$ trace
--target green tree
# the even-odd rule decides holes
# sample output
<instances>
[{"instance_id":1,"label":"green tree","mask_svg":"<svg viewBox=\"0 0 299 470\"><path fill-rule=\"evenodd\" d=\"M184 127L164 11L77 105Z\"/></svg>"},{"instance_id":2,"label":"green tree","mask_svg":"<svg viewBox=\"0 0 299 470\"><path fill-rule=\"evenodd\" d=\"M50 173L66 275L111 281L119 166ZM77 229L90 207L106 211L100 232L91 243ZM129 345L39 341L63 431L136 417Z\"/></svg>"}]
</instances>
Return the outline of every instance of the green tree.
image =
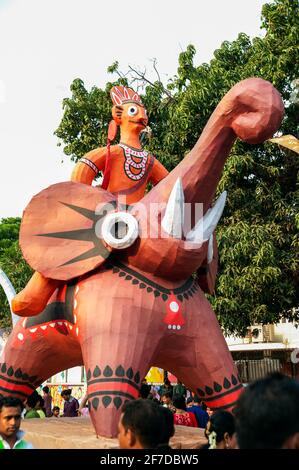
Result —
<instances>
[{"instance_id":1,"label":"green tree","mask_svg":"<svg viewBox=\"0 0 299 470\"><path fill-rule=\"evenodd\" d=\"M237 39L231 42L226 41L216 50L210 63L194 65L195 49L191 44L180 54L177 73L165 86L158 77L156 81L149 83L144 74L129 68L129 74L120 73L117 61L109 68L110 72L118 75L117 81L106 84L105 90L93 87L89 93L80 79L75 80L71 86L72 96L63 101L64 117L55 133L64 144L64 153L76 161L91 148L105 145L111 106L109 91L113 84L145 84L143 99L149 113L153 136L148 146L170 171L193 146L211 114L225 93L237 82L253 75L271 81L280 92L285 104L286 112L280 131L284 134L298 135L297 119L299 102L291 99L295 91L294 79L298 79L299 44L299 20L298 3L291 0L275 0L270 4L265 4L262 9L261 26L265 31L264 37L250 39L245 33L240 33ZM262 145L249 145L237 140L225 167L218 191L228 190L228 200L224 215L217 232L220 254L220 267L215 296L209 298L226 333L245 334L248 326L255 323L277 322L282 316L298 321L298 314L294 308L298 303L298 228L296 224L298 159L295 153L268 142Z\"/></svg>"},{"instance_id":2,"label":"green tree","mask_svg":"<svg viewBox=\"0 0 299 470\"><path fill-rule=\"evenodd\" d=\"M11 281L17 292L25 286L32 274L32 271L23 258L18 243L19 231L21 219L19 218L5 218L0 223L0 268L4 271ZM11 316L9 306L4 291L0 287L0 328L11 326Z\"/></svg>"}]
</instances>

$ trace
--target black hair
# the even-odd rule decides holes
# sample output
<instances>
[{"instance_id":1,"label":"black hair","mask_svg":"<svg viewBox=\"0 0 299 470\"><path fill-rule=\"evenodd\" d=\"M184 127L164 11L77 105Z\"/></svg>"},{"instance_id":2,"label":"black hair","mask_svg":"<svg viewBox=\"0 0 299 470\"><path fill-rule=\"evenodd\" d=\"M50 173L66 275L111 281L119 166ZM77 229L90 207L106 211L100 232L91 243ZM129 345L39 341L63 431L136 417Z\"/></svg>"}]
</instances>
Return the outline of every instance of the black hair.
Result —
<instances>
[{"instance_id":1,"label":"black hair","mask_svg":"<svg viewBox=\"0 0 299 470\"><path fill-rule=\"evenodd\" d=\"M216 434L216 443L221 442L224 438L225 433L228 433L229 436L232 437L235 431L235 420L233 415L229 412L222 410L214 412L210 419L210 423L209 427L208 434L210 434L214 431Z\"/></svg>"},{"instance_id":2,"label":"black hair","mask_svg":"<svg viewBox=\"0 0 299 470\"><path fill-rule=\"evenodd\" d=\"M146 383L142 383L140 387L139 394L140 392L140 397L144 399L147 399L150 393L151 387L151 386Z\"/></svg>"},{"instance_id":3,"label":"black hair","mask_svg":"<svg viewBox=\"0 0 299 470\"><path fill-rule=\"evenodd\" d=\"M160 414L161 412L164 421L164 425L162 427L161 432L162 430L160 442L158 447L166 446L169 445L169 441L172 436L174 435L175 431L173 414L171 410L168 408L161 406L159 406Z\"/></svg>"},{"instance_id":4,"label":"black hair","mask_svg":"<svg viewBox=\"0 0 299 470\"><path fill-rule=\"evenodd\" d=\"M61 394L62 397L66 395L71 395L72 389L66 389L62 391Z\"/></svg>"},{"instance_id":5,"label":"black hair","mask_svg":"<svg viewBox=\"0 0 299 470\"><path fill-rule=\"evenodd\" d=\"M1 412L3 407L19 407L21 411L21 413L24 407L23 402L18 398L13 397L9 396L3 396L5 397L0 397L0 412Z\"/></svg>"},{"instance_id":6,"label":"black hair","mask_svg":"<svg viewBox=\"0 0 299 470\"><path fill-rule=\"evenodd\" d=\"M165 391L167 392L163 392L161 396L162 397L166 397L172 399L172 393L169 391Z\"/></svg>"},{"instance_id":7,"label":"black hair","mask_svg":"<svg viewBox=\"0 0 299 470\"><path fill-rule=\"evenodd\" d=\"M44 400L42 396L40 395L38 395L38 401L40 405L41 408L45 407L44 406Z\"/></svg>"},{"instance_id":8,"label":"black hair","mask_svg":"<svg viewBox=\"0 0 299 470\"><path fill-rule=\"evenodd\" d=\"M194 400L191 396L187 398L186 403L189 404L194 402Z\"/></svg>"},{"instance_id":9,"label":"black hair","mask_svg":"<svg viewBox=\"0 0 299 470\"><path fill-rule=\"evenodd\" d=\"M161 441L164 424L164 415L160 412L160 407L161 406L150 400L144 399L137 399L125 403L122 408L122 424L126 430L129 429L138 436L138 438L143 448L156 448Z\"/></svg>"},{"instance_id":10,"label":"black hair","mask_svg":"<svg viewBox=\"0 0 299 470\"><path fill-rule=\"evenodd\" d=\"M178 409L186 410L186 404L185 397L181 395L174 395L173 398L173 406Z\"/></svg>"},{"instance_id":11,"label":"black hair","mask_svg":"<svg viewBox=\"0 0 299 470\"><path fill-rule=\"evenodd\" d=\"M237 437L239 448L248 448L252 449L261 448L281 448L289 437L299 432L299 382L288 377L280 373L274 373L247 386L238 401L235 409Z\"/></svg>"},{"instance_id":12,"label":"black hair","mask_svg":"<svg viewBox=\"0 0 299 470\"><path fill-rule=\"evenodd\" d=\"M52 410L53 413L55 410L61 411L59 410L61 409L57 406L54 406Z\"/></svg>"},{"instance_id":13,"label":"black hair","mask_svg":"<svg viewBox=\"0 0 299 470\"><path fill-rule=\"evenodd\" d=\"M171 384L168 378L167 377L164 381L164 384L167 385L171 385Z\"/></svg>"},{"instance_id":14,"label":"black hair","mask_svg":"<svg viewBox=\"0 0 299 470\"><path fill-rule=\"evenodd\" d=\"M27 397L27 405L31 408L35 408L36 404L40 401L39 394L38 396L37 392L33 392L30 396Z\"/></svg>"},{"instance_id":15,"label":"black hair","mask_svg":"<svg viewBox=\"0 0 299 470\"><path fill-rule=\"evenodd\" d=\"M193 403L200 404L202 400L200 398L198 395L194 395L193 401L195 402Z\"/></svg>"},{"instance_id":16,"label":"black hair","mask_svg":"<svg viewBox=\"0 0 299 470\"><path fill-rule=\"evenodd\" d=\"M48 394L50 390L48 386L44 386L42 389L43 392Z\"/></svg>"}]
</instances>

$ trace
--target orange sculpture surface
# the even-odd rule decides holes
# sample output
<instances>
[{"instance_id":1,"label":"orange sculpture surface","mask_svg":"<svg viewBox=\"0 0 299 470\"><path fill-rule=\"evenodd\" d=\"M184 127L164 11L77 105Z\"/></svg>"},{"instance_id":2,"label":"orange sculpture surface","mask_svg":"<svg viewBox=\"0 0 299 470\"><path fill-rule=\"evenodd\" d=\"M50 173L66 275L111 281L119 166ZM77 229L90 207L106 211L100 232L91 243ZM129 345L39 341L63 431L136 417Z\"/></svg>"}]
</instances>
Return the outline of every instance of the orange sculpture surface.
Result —
<instances>
[{"instance_id":1,"label":"orange sculpture surface","mask_svg":"<svg viewBox=\"0 0 299 470\"><path fill-rule=\"evenodd\" d=\"M51 186L33 198L24 213L20 236L20 242L24 256L45 283L53 283L53 292L42 312L20 320L14 329L1 358L0 373L0 392L24 398L37 386L58 371L83 364L86 369L91 418L98 435L116 436L121 406L126 401L137 397L141 381L152 365L172 372L190 389L201 397L211 409L232 409L242 389L237 371L216 318L202 290L213 291L217 269L217 246L214 232L225 203L225 194L211 207L224 164L236 137L253 144L266 140L278 129L283 115L283 106L280 95L270 83L254 77L236 84L225 96L215 110L194 148L169 175L158 163L152 165L153 182L161 181L146 195L139 185L134 197L129 191L129 201L118 197L119 191L127 191L143 179L128 181L129 175L145 174L147 166L135 166L131 162L140 163L144 157L125 154L127 146L140 150L139 141L124 141L125 146L110 147L110 162L103 159L104 149L91 152L87 158L100 169L107 168L109 174L107 189L90 187L95 171L83 160L74 170L72 181ZM113 98L115 122L127 115L123 133L131 138L128 110L132 103L123 103L123 90L118 90ZM203 217L187 226L185 204L203 203ZM129 100L133 101L140 116L134 139L147 122L143 108L139 109L138 98L127 91ZM191 276L197 270L198 278Z\"/></svg>"}]
</instances>

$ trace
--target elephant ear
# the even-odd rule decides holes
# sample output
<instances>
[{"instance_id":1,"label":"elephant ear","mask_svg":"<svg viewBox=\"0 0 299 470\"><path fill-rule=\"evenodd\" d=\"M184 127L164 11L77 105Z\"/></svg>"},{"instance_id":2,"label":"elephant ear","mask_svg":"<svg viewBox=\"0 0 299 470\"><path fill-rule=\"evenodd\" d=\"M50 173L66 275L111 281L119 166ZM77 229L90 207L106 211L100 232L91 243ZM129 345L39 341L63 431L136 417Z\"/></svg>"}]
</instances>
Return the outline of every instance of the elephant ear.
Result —
<instances>
[{"instance_id":1,"label":"elephant ear","mask_svg":"<svg viewBox=\"0 0 299 470\"><path fill-rule=\"evenodd\" d=\"M20 231L20 246L24 257L31 267L48 278L66 281L86 273L103 264L113 250L106 245L100 236L101 232L101 223L107 213L115 210L116 204L114 196L107 191L80 183L65 182L51 186L34 196L24 211Z\"/></svg>"}]
</instances>

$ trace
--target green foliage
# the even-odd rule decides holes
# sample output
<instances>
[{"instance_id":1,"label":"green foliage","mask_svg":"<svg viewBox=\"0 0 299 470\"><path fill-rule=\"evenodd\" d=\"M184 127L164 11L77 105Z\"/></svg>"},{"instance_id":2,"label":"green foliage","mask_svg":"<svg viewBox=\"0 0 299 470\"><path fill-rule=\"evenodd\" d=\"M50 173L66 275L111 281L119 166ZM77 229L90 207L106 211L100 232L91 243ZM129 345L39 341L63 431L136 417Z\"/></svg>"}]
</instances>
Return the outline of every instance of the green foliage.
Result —
<instances>
[{"instance_id":1,"label":"green foliage","mask_svg":"<svg viewBox=\"0 0 299 470\"><path fill-rule=\"evenodd\" d=\"M298 188L296 184L298 169L298 158L293 152L279 148L273 144L250 145L237 141L227 162L217 191L228 190L228 200L224 215L217 232L220 255L220 268L215 296L210 299L221 323L226 332L244 334L248 326L255 323L277 322L283 315L291 320L298 320L293 308L298 306ZM298 100L291 98L298 94L299 34L298 2L291 0L275 0L270 4L264 4L262 12L261 25L265 32L265 37L250 39L245 33L240 33L234 42L223 41L210 63L194 65L195 49L191 44L179 57L177 74L164 86L159 79L145 87L142 98L148 110L153 137L147 146L169 170L173 169L194 145L213 111L226 92L239 81L252 76L260 77L270 81L280 91L286 107L285 117L280 130L283 134L292 134L298 137ZM105 90L93 87L89 93L80 79L75 80L71 86L72 97L63 101L64 115L56 133L65 145L64 152L76 162L87 151L106 144L107 127L111 117L111 103L108 90L115 84L130 84L134 87L136 82L146 83L143 74L121 74L117 60L107 70L119 76L116 82L107 84Z\"/></svg>"},{"instance_id":2,"label":"green foliage","mask_svg":"<svg viewBox=\"0 0 299 470\"><path fill-rule=\"evenodd\" d=\"M0 268L4 271L11 281L17 292L25 286L32 274L32 271L23 258L19 246L18 242L20 223L21 222L20 218L5 218L0 223ZM4 291L0 287L0 328L11 326L11 316L9 306Z\"/></svg>"}]
</instances>

